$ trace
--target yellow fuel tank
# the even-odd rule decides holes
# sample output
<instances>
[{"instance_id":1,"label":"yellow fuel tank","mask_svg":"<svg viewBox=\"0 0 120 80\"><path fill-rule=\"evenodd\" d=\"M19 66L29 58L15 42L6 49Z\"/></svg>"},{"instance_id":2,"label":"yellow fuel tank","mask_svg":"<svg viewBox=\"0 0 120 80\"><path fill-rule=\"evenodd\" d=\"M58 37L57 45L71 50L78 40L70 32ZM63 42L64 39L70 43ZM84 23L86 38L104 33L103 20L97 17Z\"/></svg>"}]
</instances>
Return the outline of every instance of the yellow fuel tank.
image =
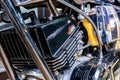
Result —
<instances>
[{"instance_id":1,"label":"yellow fuel tank","mask_svg":"<svg viewBox=\"0 0 120 80\"><path fill-rule=\"evenodd\" d=\"M83 20L83 25L85 28L87 32L88 36L88 43L91 43L91 46L99 46L99 43L97 38L94 32L94 29L91 23L86 19Z\"/></svg>"}]
</instances>

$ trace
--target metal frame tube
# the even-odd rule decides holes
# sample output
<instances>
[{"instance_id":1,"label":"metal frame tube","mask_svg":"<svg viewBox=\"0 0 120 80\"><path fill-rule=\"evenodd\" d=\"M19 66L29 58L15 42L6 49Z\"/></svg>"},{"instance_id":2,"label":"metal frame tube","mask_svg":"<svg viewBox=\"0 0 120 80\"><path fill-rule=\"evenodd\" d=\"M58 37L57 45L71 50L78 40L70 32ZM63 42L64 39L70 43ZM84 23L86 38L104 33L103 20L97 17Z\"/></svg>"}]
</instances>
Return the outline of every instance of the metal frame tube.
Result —
<instances>
[{"instance_id":1,"label":"metal frame tube","mask_svg":"<svg viewBox=\"0 0 120 80\"><path fill-rule=\"evenodd\" d=\"M58 16L59 15L57 10L54 5L52 0L48 0L47 5L53 16Z\"/></svg>"},{"instance_id":2,"label":"metal frame tube","mask_svg":"<svg viewBox=\"0 0 120 80\"><path fill-rule=\"evenodd\" d=\"M48 80L53 80L55 79L53 75L46 62L45 61L45 60L39 50L32 38L30 34L27 30L27 26L28 27L24 22L20 13L18 12L20 11L17 11L11 1L12 0L0 0L2 5L10 19L11 19L12 24L14 25L17 32L19 36L23 42L27 50L33 58L37 66L41 71L42 72L45 79Z\"/></svg>"},{"instance_id":3,"label":"metal frame tube","mask_svg":"<svg viewBox=\"0 0 120 80\"><path fill-rule=\"evenodd\" d=\"M13 70L10 64L8 58L7 60L7 56L6 56L4 51L0 43L0 55L2 59L2 61L6 70L8 76L10 80L16 80L15 77Z\"/></svg>"}]
</instances>

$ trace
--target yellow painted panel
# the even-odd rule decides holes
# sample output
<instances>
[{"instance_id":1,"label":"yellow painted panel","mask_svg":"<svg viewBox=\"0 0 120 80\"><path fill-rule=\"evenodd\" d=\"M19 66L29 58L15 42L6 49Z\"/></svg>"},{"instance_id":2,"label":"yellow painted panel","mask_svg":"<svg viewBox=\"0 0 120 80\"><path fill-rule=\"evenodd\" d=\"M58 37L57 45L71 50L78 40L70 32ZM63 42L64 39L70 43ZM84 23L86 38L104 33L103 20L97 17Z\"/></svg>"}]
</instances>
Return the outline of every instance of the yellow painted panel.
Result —
<instances>
[{"instance_id":1,"label":"yellow painted panel","mask_svg":"<svg viewBox=\"0 0 120 80\"><path fill-rule=\"evenodd\" d=\"M86 19L83 20L83 25L87 31L88 37L88 43L91 43L92 46L98 46L99 45L98 40L94 32L94 29L90 22Z\"/></svg>"}]
</instances>

